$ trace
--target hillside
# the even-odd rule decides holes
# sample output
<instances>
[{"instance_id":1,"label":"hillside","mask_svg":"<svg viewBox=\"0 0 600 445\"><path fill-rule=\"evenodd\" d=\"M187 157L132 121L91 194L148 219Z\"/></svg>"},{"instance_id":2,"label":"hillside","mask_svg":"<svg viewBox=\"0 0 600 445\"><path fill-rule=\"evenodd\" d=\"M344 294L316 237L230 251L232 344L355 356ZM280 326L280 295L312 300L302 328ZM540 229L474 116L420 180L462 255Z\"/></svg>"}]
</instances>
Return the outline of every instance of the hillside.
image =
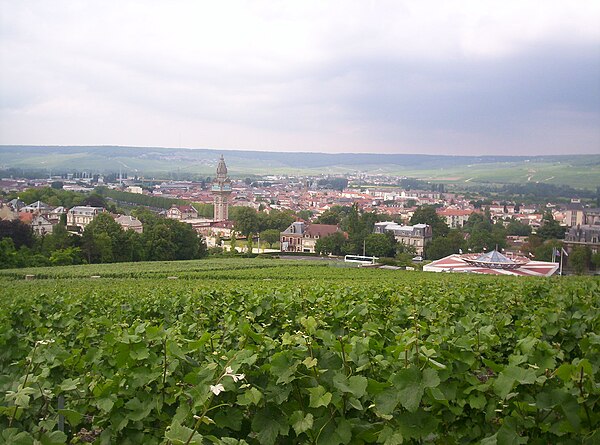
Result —
<instances>
[{"instance_id":1,"label":"hillside","mask_svg":"<svg viewBox=\"0 0 600 445\"><path fill-rule=\"evenodd\" d=\"M362 172L372 174L402 175L440 182L455 183L516 183L541 182L593 189L600 185L600 155L537 156L444 156L417 154L356 154L298 153L203 149L179 149L150 147L87 146L0 146L0 169L14 168L56 173L75 170L102 173L123 171L139 175L158 177L213 175L219 155L225 155L232 176L279 174L318 174L331 173L338 174Z\"/></svg>"}]
</instances>

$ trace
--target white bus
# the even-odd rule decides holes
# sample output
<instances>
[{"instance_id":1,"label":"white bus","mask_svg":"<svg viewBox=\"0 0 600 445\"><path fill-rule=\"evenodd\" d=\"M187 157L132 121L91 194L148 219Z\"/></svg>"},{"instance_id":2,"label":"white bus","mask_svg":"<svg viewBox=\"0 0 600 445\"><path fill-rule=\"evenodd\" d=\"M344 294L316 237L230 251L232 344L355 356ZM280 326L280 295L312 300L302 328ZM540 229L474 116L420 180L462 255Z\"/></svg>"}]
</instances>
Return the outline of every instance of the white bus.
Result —
<instances>
[{"instance_id":1,"label":"white bus","mask_svg":"<svg viewBox=\"0 0 600 445\"><path fill-rule=\"evenodd\" d=\"M363 264L375 264L376 260L380 259L377 257L373 257L357 255L347 255L343 258L345 262L349 262Z\"/></svg>"}]
</instances>

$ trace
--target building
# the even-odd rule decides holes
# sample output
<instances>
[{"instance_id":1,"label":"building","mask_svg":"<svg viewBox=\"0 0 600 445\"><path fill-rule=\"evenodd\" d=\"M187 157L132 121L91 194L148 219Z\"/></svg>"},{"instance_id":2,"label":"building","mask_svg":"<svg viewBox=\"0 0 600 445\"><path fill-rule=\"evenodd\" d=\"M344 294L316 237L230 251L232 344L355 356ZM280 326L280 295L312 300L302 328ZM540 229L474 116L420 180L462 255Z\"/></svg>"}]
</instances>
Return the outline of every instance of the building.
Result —
<instances>
[{"instance_id":1,"label":"building","mask_svg":"<svg viewBox=\"0 0 600 445\"><path fill-rule=\"evenodd\" d=\"M508 257L497 251L495 250L487 253L469 254L454 254L432 262L423 267L423 271L436 272L455 272L500 275L525 276L552 276L558 269L560 264L556 263L539 261L533 261L525 257L519 256Z\"/></svg>"},{"instance_id":2,"label":"building","mask_svg":"<svg viewBox=\"0 0 600 445\"><path fill-rule=\"evenodd\" d=\"M32 228L35 234L39 236L43 236L49 234L51 234L53 230L54 224L48 217L44 215L39 214L34 216L31 222Z\"/></svg>"},{"instance_id":3,"label":"building","mask_svg":"<svg viewBox=\"0 0 600 445\"><path fill-rule=\"evenodd\" d=\"M280 235L281 252L296 252L315 253L315 247L316 243L319 239L341 231L338 225L318 224L308 224L304 222L294 222L284 231Z\"/></svg>"},{"instance_id":4,"label":"building","mask_svg":"<svg viewBox=\"0 0 600 445\"><path fill-rule=\"evenodd\" d=\"M115 222L116 222L125 230L132 230L138 233L143 233L143 225L141 221L134 217L127 215L120 215L115 218Z\"/></svg>"},{"instance_id":5,"label":"building","mask_svg":"<svg viewBox=\"0 0 600 445\"><path fill-rule=\"evenodd\" d=\"M403 244L414 248L417 255L423 255L425 246L432 240L432 230L431 226L424 224L417 224L413 226L407 226L388 221L389 222L383 222L375 223L374 233L383 233L392 232L396 241Z\"/></svg>"},{"instance_id":6,"label":"building","mask_svg":"<svg viewBox=\"0 0 600 445\"><path fill-rule=\"evenodd\" d=\"M569 253L577 246L588 247L592 253L600 252L600 223L593 225L582 225L571 228L565 235L564 246Z\"/></svg>"},{"instance_id":7,"label":"building","mask_svg":"<svg viewBox=\"0 0 600 445\"><path fill-rule=\"evenodd\" d=\"M41 201L37 201L33 203L21 208L19 212L24 212L36 214L46 213L52 211L53 207Z\"/></svg>"},{"instance_id":8,"label":"building","mask_svg":"<svg viewBox=\"0 0 600 445\"><path fill-rule=\"evenodd\" d=\"M105 212L105 209L101 207L83 206L75 206L70 209L67 213L67 227L74 228L78 227L81 231L99 214Z\"/></svg>"},{"instance_id":9,"label":"building","mask_svg":"<svg viewBox=\"0 0 600 445\"><path fill-rule=\"evenodd\" d=\"M451 228L462 228L468 220L470 216L473 212L473 210L452 209L446 208L437 212L438 215L444 218L447 225Z\"/></svg>"},{"instance_id":10,"label":"building","mask_svg":"<svg viewBox=\"0 0 600 445\"><path fill-rule=\"evenodd\" d=\"M142 187L138 186L128 186L125 191L130 193L139 194L143 194L143 190Z\"/></svg>"},{"instance_id":11,"label":"building","mask_svg":"<svg viewBox=\"0 0 600 445\"><path fill-rule=\"evenodd\" d=\"M216 172L217 174L215 179L212 184L211 190L214 198L214 221L224 221L228 220L228 209L230 196L232 192L231 181L227 175L227 169L223 155L221 155Z\"/></svg>"},{"instance_id":12,"label":"building","mask_svg":"<svg viewBox=\"0 0 600 445\"><path fill-rule=\"evenodd\" d=\"M166 217L168 218L183 221L183 220L196 219L198 218L198 211L191 205L186 205L178 206L174 204L167 210Z\"/></svg>"},{"instance_id":13,"label":"building","mask_svg":"<svg viewBox=\"0 0 600 445\"><path fill-rule=\"evenodd\" d=\"M8 204L6 204L2 202L0 202L0 220L14 220L19 218L19 213L13 209L13 207Z\"/></svg>"}]
</instances>

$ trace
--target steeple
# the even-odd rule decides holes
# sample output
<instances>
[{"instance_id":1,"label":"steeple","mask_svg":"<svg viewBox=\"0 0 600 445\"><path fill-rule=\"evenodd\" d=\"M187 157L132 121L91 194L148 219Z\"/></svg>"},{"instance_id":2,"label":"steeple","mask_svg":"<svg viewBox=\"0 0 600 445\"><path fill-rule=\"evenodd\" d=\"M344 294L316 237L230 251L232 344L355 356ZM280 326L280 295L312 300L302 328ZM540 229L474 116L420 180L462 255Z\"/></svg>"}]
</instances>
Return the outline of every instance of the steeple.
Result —
<instances>
[{"instance_id":1,"label":"steeple","mask_svg":"<svg viewBox=\"0 0 600 445\"><path fill-rule=\"evenodd\" d=\"M224 159L223 155L222 154L221 156L218 163L216 172L217 174L217 179L222 180L224 180L227 176L227 168Z\"/></svg>"},{"instance_id":2,"label":"steeple","mask_svg":"<svg viewBox=\"0 0 600 445\"><path fill-rule=\"evenodd\" d=\"M232 194L231 181L227 176L227 168L222 154L217 165L216 175L211 188L214 198L214 221L226 221L228 218L228 214L229 196Z\"/></svg>"}]
</instances>

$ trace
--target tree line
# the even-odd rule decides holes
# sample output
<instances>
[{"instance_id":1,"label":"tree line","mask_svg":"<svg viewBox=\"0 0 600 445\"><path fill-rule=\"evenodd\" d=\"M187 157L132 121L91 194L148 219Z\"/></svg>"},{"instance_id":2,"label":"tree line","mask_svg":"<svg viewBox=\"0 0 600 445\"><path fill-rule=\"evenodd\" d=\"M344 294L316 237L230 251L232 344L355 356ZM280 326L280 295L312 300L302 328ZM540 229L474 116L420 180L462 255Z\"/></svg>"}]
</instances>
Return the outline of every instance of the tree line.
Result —
<instances>
[{"instance_id":1,"label":"tree line","mask_svg":"<svg viewBox=\"0 0 600 445\"><path fill-rule=\"evenodd\" d=\"M0 268L9 268L120 262L129 261L158 261L183 260L201 258L207 255L206 245L190 225L174 220L159 217L146 209L139 209L132 212L144 225L144 233L138 233L131 230L124 230L109 213L101 213L87 226L81 236L68 232L63 221L55 226L52 233L44 236L35 236L30 226L18 220L10 221L0 220Z\"/></svg>"}]
</instances>

